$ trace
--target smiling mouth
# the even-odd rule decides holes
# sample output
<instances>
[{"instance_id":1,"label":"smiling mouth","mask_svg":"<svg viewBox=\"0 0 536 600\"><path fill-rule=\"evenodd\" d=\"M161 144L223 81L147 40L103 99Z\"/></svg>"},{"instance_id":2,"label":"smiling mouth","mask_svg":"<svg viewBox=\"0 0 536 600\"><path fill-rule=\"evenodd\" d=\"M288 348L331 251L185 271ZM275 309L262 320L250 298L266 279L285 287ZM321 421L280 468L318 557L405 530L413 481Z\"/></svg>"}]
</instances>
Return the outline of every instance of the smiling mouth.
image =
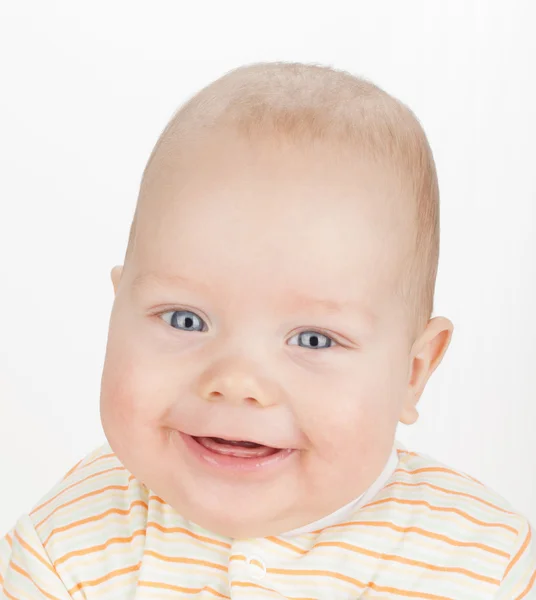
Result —
<instances>
[{"instance_id":1,"label":"smiling mouth","mask_svg":"<svg viewBox=\"0 0 536 600\"><path fill-rule=\"evenodd\" d=\"M222 455L239 458L247 458L256 459L263 458L274 455L282 451L282 448L275 448L248 441L233 441L215 437L198 437L192 436L192 439L209 451Z\"/></svg>"}]
</instances>

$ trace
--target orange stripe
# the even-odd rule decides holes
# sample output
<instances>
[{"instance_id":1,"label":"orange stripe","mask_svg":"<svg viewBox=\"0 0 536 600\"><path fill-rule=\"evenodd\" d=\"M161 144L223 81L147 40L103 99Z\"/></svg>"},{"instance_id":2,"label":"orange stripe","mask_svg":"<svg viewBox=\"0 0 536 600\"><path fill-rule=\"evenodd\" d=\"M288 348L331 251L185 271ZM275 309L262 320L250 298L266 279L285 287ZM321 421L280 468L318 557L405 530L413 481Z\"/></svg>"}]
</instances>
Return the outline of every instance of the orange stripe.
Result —
<instances>
[{"instance_id":1,"label":"orange stripe","mask_svg":"<svg viewBox=\"0 0 536 600\"><path fill-rule=\"evenodd\" d=\"M184 592L192 594L198 594L201 592L206 591L214 595L219 598L223 598L229 600L229 596L224 595L210 587L211 586L206 586L202 588L188 588L180 587L175 585L145 581L138 581L137 584L138 587L146 587L170 590L180 592Z\"/></svg>"},{"instance_id":2,"label":"orange stripe","mask_svg":"<svg viewBox=\"0 0 536 600\"><path fill-rule=\"evenodd\" d=\"M132 536L120 538L116 537L108 539L106 543L89 547L82 550L78 550L67 553L53 563L56 569L59 565L73 557L78 556L83 556L95 552L101 551L105 549L110 545L114 543L130 543L133 539L139 535L145 535L145 530L140 529L134 532Z\"/></svg>"},{"instance_id":3,"label":"orange stripe","mask_svg":"<svg viewBox=\"0 0 536 600\"><path fill-rule=\"evenodd\" d=\"M270 536L265 538L273 543L291 550L297 553L302 555L307 554L308 551L289 543L274 536Z\"/></svg>"},{"instance_id":4,"label":"orange stripe","mask_svg":"<svg viewBox=\"0 0 536 600\"><path fill-rule=\"evenodd\" d=\"M153 527L165 533L182 533L187 535L197 540L202 541L228 549L231 549L231 544L212 538L195 533L187 529L179 527L164 527L158 523L150 521L147 523L147 527Z\"/></svg>"},{"instance_id":5,"label":"orange stripe","mask_svg":"<svg viewBox=\"0 0 536 600\"><path fill-rule=\"evenodd\" d=\"M229 558L229 560L230 562L234 560L246 561L247 560L245 555L239 554L232 554Z\"/></svg>"},{"instance_id":6,"label":"orange stripe","mask_svg":"<svg viewBox=\"0 0 536 600\"><path fill-rule=\"evenodd\" d=\"M518 561L528 546L530 542L531 538L531 529L530 526L527 535L523 544L508 566L504 574L503 579L507 576L510 571Z\"/></svg>"},{"instance_id":7,"label":"orange stripe","mask_svg":"<svg viewBox=\"0 0 536 600\"><path fill-rule=\"evenodd\" d=\"M343 542L320 542L313 547L327 546L325 547L335 547L348 550L374 558L422 568L433 571L455 573L463 575L477 580L497 585L501 582L499 580L484 576L460 567L443 567L391 554L380 553L368 550Z\"/></svg>"},{"instance_id":8,"label":"orange stripe","mask_svg":"<svg viewBox=\"0 0 536 600\"><path fill-rule=\"evenodd\" d=\"M85 467L87 467L101 460L108 458L114 458L118 460L117 456L112 452L113 453L104 454L97 457L91 461L86 464Z\"/></svg>"},{"instance_id":9,"label":"orange stripe","mask_svg":"<svg viewBox=\"0 0 536 600\"><path fill-rule=\"evenodd\" d=\"M331 529L339 527L363 526L372 527L385 527L401 533L413 533L441 541L457 547L474 547L502 557L509 558L509 553L478 542L468 542L455 540L446 536L428 531L414 526L402 527L390 522L380 521L355 521L332 525L327 529ZM325 530L320 529L313 533L320 533Z\"/></svg>"},{"instance_id":10,"label":"orange stripe","mask_svg":"<svg viewBox=\"0 0 536 600\"><path fill-rule=\"evenodd\" d=\"M397 452L400 456L400 454L404 454L412 456L419 456L419 454L415 452L405 450L401 449L397 449Z\"/></svg>"},{"instance_id":11,"label":"orange stripe","mask_svg":"<svg viewBox=\"0 0 536 600\"><path fill-rule=\"evenodd\" d=\"M535 571L532 576L527 586L523 592L522 593L522 594L517 597L516 600L521 600L526 597L533 587L536 579L536 571Z\"/></svg>"},{"instance_id":12,"label":"orange stripe","mask_svg":"<svg viewBox=\"0 0 536 600\"><path fill-rule=\"evenodd\" d=\"M129 513L135 505L147 506L145 502L137 500L132 503L128 509L120 509L116 508L110 509L101 514L76 521L64 526L55 528L53 529L43 543L45 549L49 541L55 533L63 532L83 524L100 520L110 514L116 514L125 515Z\"/></svg>"},{"instance_id":13,"label":"orange stripe","mask_svg":"<svg viewBox=\"0 0 536 600\"><path fill-rule=\"evenodd\" d=\"M368 589L372 589L379 592L394 593L404 597L409 597L430 600L452 600L452 598L419 592L415 592L389 587L379 586L372 582L365 584L357 580L335 572L320 570L297 570L275 569L267 569L269 573L310 576L321 576L328 577L344 581L352 584L364 590ZM246 582L233 582L232 585L236 585L242 587L256 587L262 589L267 588ZM274 590L267 590L273 592Z\"/></svg>"},{"instance_id":14,"label":"orange stripe","mask_svg":"<svg viewBox=\"0 0 536 600\"><path fill-rule=\"evenodd\" d=\"M62 481L64 481L69 475L73 473L82 462L83 461L83 457L80 461L66 473L63 478Z\"/></svg>"},{"instance_id":15,"label":"orange stripe","mask_svg":"<svg viewBox=\"0 0 536 600\"><path fill-rule=\"evenodd\" d=\"M32 516L41 509L52 502L61 495L70 489L78 486L88 480L105 474L114 471L126 471L125 467L115 467L96 473L92 474L83 479L68 486L64 488L53 497L36 507L29 513L31 517ZM126 489L125 487L120 489Z\"/></svg>"},{"instance_id":16,"label":"orange stripe","mask_svg":"<svg viewBox=\"0 0 536 600\"><path fill-rule=\"evenodd\" d=\"M8 590L2 589L3 592L9 600L19 600L21 599L17 598L8 592L6 591Z\"/></svg>"},{"instance_id":17,"label":"orange stripe","mask_svg":"<svg viewBox=\"0 0 536 600\"><path fill-rule=\"evenodd\" d=\"M398 472L411 474L415 474L429 472L443 472L448 473L454 475L463 479L468 479L484 487L482 483L468 475L445 467L422 467L417 469L409 470L401 468L397 468L394 472L396 473Z\"/></svg>"},{"instance_id":18,"label":"orange stripe","mask_svg":"<svg viewBox=\"0 0 536 600\"><path fill-rule=\"evenodd\" d=\"M217 569L223 571L228 571L227 566L199 559L190 558L184 557L171 557L163 555L154 551L145 549L144 551L144 555L150 555L155 557L166 562L178 563L183 564L189 564L201 566L205 566L211 568Z\"/></svg>"},{"instance_id":19,"label":"orange stripe","mask_svg":"<svg viewBox=\"0 0 536 600\"><path fill-rule=\"evenodd\" d=\"M255 565L260 568L258 569L263 569L264 567L263 563L261 561L254 558L253 558L248 561L250 565Z\"/></svg>"},{"instance_id":20,"label":"orange stripe","mask_svg":"<svg viewBox=\"0 0 536 600\"><path fill-rule=\"evenodd\" d=\"M482 486L482 487L486 487L485 486L482 482L475 478L470 475L466 474L464 474L464 476L476 483Z\"/></svg>"},{"instance_id":21,"label":"orange stripe","mask_svg":"<svg viewBox=\"0 0 536 600\"><path fill-rule=\"evenodd\" d=\"M107 453L109 454L104 454L97 457L84 465L84 468L86 468L98 461L108 458L114 458L118 460L116 455L113 453ZM75 471L80 464L85 460L85 456L73 467L70 469L64 477L62 481L66 479L71 473Z\"/></svg>"},{"instance_id":22,"label":"orange stripe","mask_svg":"<svg viewBox=\"0 0 536 600\"><path fill-rule=\"evenodd\" d=\"M26 550L40 562L56 576L58 575L53 566L40 556L27 542L23 540L19 533L15 530L15 536L21 546Z\"/></svg>"},{"instance_id":23,"label":"orange stripe","mask_svg":"<svg viewBox=\"0 0 536 600\"><path fill-rule=\"evenodd\" d=\"M96 579L80 582L67 591L71 596L76 592L81 590L87 587L92 587L109 580L115 577L128 573L134 572L139 570L141 563L141 561L136 565L115 570L111 572L106 575Z\"/></svg>"},{"instance_id":24,"label":"orange stripe","mask_svg":"<svg viewBox=\"0 0 536 600\"><path fill-rule=\"evenodd\" d=\"M27 572L12 561L10 561L9 566L15 571L27 578L39 591L42 595L50 600L60 600L59 598L50 594L43 589L39 586L37 584L30 576ZM14 596L9 596L12 598Z\"/></svg>"},{"instance_id":25,"label":"orange stripe","mask_svg":"<svg viewBox=\"0 0 536 600\"><path fill-rule=\"evenodd\" d=\"M128 483L127 485L107 485L107 486L82 495L72 499L59 505L35 526L36 529L40 529L42 525L48 521L51 517L61 509L91 497L96 496L110 490L121 490L126 491L129 487ZM147 503L137 499L134 504L139 504L147 508Z\"/></svg>"},{"instance_id":26,"label":"orange stripe","mask_svg":"<svg viewBox=\"0 0 536 600\"><path fill-rule=\"evenodd\" d=\"M449 597L440 596L433 594L421 592L413 592L408 590L404 590L390 587L376 585L374 582L369 582L369 586L370 588L379 592L394 593L400 596L411 598L417 598L423 600L453 600Z\"/></svg>"},{"instance_id":27,"label":"orange stripe","mask_svg":"<svg viewBox=\"0 0 536 600\"><path fill-rule=\"evenodd\" d=\"M233 580L230 585L232 589L234 587L249 588L260 589L264 591L271 592L269 593L274 594L274 590L260 585L255 583L244 581L239 581Z\"/></svg>"},{"instance_id":28,"label":"orange stripe","mask_svg":"<svg viewBox=\"0 0 536 600\"><path fill-rule=\"evenodd\" d=\"M487 523L479 520L456 508L434 506L427 502L422 500L407 500L391 497L372 502L365 505L366 507L370 507L390 502L394 502L399 504L412 505L419 505L426 506L432 510L443 512L455 513L476 524L492 528L490 527L503 528L515 534L520 533L516 529L508 525L501 523Z\"/></svg>"},{"instance_id":29,"label":"orange stripe","mask_svg":"<svg viewBox=\"0 0 536 600\"><path fill-rule=\"evenodd\" d=\"M502 508L478 497L470 494L451 490L425 482L412 483L399 481L396 481L392 483L385 486L385 488L389 488L393 486L399 485L415 487L420 486L425 486L450 494L458 496L470 498L482 503L501 512L508 514L515 515L515 513Z\"/></svg>"},{"instance_id":30,"label":"orange stripe","mask_svg":"<svg viewBox=\"0 0 536 600\"><path fill-rule=\"evenodd\" d=\"M80 550L67 553L54 562L54 566L62 563L74 556L80 556L103 550L113 543L131 543L136 536L145 534L146 530L141 529L136 531L129 537L125 537L121 538L117 537L108 539L105 543L93 546ZM229 549L232 545L211 538L194 533L184 528L176 527L171 527L167 528L155 522L149 521L146 526L146 529L152 527L159 530L164 533L182 533L200 541L209 543ZM89 519L94 521L99 520L111 512L116 512L122 509L110 509L110 511L101 515L91 517L85 520ZM78 524L81 524L81 520L77 522L70 524L61 529L62 530L67 530ZM59 527L52 532L45 542L45 545L52 535L60 531Z\"/></svg>"}]
</instances>

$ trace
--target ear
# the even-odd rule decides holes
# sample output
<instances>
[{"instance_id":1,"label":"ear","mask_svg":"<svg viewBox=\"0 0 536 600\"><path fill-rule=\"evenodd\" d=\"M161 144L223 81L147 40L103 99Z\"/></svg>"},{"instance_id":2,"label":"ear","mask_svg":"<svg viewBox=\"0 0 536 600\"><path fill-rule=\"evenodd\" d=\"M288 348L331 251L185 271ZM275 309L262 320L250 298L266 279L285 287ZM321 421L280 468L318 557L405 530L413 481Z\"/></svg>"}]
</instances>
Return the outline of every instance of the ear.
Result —
<instances>
[{"instance_id":1,"label":"ear","mask_svg":"<svg viewBox=\"0 0 536 600\"><path fill-rule=\"evenodd\" d=\"M117 266L113 267L111 273L111 277L114 289L114 294L117 294L117 290L123 269L123 268L122 264L121 266Z\"/></svg>"},{"instance_id":2,"label":"ear","mask_svg":"<svg viewBox=\"0 0 536 600\"><path fill-rule=\"evenodd\" d=\"M410 425L416 422L418 417L416 406L428 380L441 361L450 343L454 328L452 322L444 317L436 317L430 320L424 332L414 344L412 349L408 384L407 397L400 416L399 422Z\"/></svg>"}]
</instances>

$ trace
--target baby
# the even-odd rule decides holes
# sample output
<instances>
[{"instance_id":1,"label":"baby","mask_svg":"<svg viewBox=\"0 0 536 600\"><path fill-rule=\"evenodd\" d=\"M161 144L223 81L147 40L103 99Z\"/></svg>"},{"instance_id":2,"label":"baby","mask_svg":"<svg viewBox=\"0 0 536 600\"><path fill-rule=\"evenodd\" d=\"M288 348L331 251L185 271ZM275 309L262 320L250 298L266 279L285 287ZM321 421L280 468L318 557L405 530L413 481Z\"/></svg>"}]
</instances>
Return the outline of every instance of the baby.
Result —
<instances>
[{"instance_id":1,"label":"baby","mask_svg":"<svg viewBox=\"0 0 536 600\"><path fill-rule=\"evenodd\" d=\"M107 442L86 456L0 540L0 593L9 600L227 599L348 599L507 600L536 598L536 547L529 522L497 494L469 476L405 448L395 440L397 423L415 423L419 398L449 346L454 326L446 317L431 318L439 252L439 193L433 156L420 123L406 106L368 81L325 66L265 62L233 70L199 92L178 111L160 137L145 169L123 268L115 267L111 274L115 293L101 386L101 419Z\"/></svg>"}]
</instances>

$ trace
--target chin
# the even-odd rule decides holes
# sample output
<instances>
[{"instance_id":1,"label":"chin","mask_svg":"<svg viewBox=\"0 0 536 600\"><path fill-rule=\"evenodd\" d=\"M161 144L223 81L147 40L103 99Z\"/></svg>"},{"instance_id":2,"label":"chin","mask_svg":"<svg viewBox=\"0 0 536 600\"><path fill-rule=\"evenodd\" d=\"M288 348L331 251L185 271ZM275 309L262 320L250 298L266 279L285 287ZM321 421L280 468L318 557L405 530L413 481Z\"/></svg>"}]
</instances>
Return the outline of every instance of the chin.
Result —
<instances>
[{"instance_id":1,"label":"chin","mask_svg":"<svg viewBox=\"0 0 536 600\"><path fill-rule=\"evenodd\" d=\"M225 503L220 500L218 503L207 504L200 506L198 502L194 503L189 502L185 505L176 507L179 514L206 530L218 535L233 538L248 538L265 537L271 535L276 535L292 528L278 520L274 520L272 515L264 514L257 510L253 512L246 510L238 502Z\"/></svg>"}]
</instances>

